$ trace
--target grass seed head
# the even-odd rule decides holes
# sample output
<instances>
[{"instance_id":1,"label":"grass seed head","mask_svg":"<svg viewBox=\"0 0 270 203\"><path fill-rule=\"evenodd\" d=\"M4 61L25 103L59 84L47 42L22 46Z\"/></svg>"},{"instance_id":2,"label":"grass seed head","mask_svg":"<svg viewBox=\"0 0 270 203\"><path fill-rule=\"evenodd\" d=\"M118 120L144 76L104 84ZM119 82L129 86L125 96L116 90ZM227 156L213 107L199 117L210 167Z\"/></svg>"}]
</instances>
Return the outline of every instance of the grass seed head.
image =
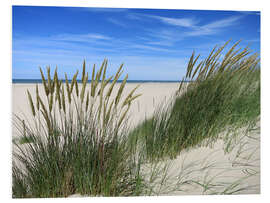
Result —
<instances>
[{"instance_id":1,"label":"grass seed head","mask_svg":"<svg viewBox=\"0 0 270 203\"><path fill-rule=\"evenodd\" d=\"M27 90L28 97L29 101L33 116L35 117L36 114L33 102L32 97L29 91Z\"/></svg>"},{"instance_id":2,"label":"grass seed head","mask_svg":"<svg viewBox=\"0 0 270 203\"><path fill-rule=\"evenodd\" d=\"M49 90L46 83L46 79L45 78L42 70L41 67L39 67L42 79L43 86L47 97L49 93Z\"/></svg>"},{"instance_id":3,"label":"grass seed head","mask_svg":"<svg viewBox=\"0 0 270 203\"><path fill-rule=\"evenodd\" d=\"M38 98L39 95L38 84L36 84L36 105L38 112L40 108L40 106Z\"/></svg>"}]
</instances>

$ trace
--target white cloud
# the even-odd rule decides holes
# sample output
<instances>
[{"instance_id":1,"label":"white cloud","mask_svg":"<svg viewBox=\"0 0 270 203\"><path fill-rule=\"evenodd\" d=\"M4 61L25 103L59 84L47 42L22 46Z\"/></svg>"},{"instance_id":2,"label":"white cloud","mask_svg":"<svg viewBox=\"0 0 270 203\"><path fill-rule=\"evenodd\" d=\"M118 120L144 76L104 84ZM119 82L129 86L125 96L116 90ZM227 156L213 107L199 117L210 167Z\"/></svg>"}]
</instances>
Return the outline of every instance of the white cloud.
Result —
<instances>
[{"instance_id":1,"label":"white cloud","mask_svg":"<svg viewBox=\"0 0 270 203\"><path fill-rule=\"evenodd\" d=\"M100 34L93 33L90 33L86 34L62 34L50 37L55 40L70 41L74 41L83 42L93 40L110 40L111 38L111 37Z\"/></svg>"},{"instance_id":2,"label":"white cloud","mask_svg":"<svg viewBox=\"0 0 270 203\"><path fill-rule=\"evenodd\" d=\"M129 13L125 16L128 18L132 20L145 20L144 14Z\"/></svg>"},{"instance_id":3,"label":"white cloud","mask_svg":"<svg viewBox=\"0 0 270 203\"><path fill-rule=\"evenodd\" d=\"M208 29L224 28L225 27L231 26L238 22L242 17L243 16L235 16L231 17L215 21L211 23L207 24L201 27Z\"/></svg>"},{"instance_id":4,"label":"white cloud","mask_svg":"<svg viewBox=\"0 0 270 203\"><path fill-rule=\"evenodd\" d=\"M130 46L133 48L144 50L161 51L164 52L172 52L172 50L163 48L156 47L154 46L150 46L138 44L134 44Z\"/></svg>"},{"instance_id":5,"label":"white cloud","mask_svg":"<svg viewBox=\"0 0 270 203\"><path fill-rule=\"evenodd\" d=\"M147 16L149 17L158 19L164 23L171 25L177 26L184 27L192 28L193 27L200 21L196 20L192 19L194 18L173 18L157 16L150 15L152 16Z\"/></svg>"},{"instance_id":6,"label":"white cloud","mask_svg":"<svg viewBox=\"0 0 270 203\"><path fill-rule=\"evenodd\" d=\"M150 19L148 18L156 19L165 24L172 26L156 30L151 30L146 28L145 30L148 35L152 37L152 39L150 39L145 43L150 44L164 46L173 46L176 42L184 39L188 37L198 36L209 35L217 34L225 28L237 25L239 21L245 15L239 15L221 19L205 24L199 25L199 20L194 17L190 18L173 18L165 17L154 15L136 14L134 19L143 20ZM178 28L184 28L184 31ZM174 26L174 29L171 27Z\"/></svg>"},{"instance_id":7,"label":"white cloud","mask_svg":"<svg viewBox=\"0 0 270 203\"><path fill-rule=\"evenodd\" d=\"M164 40L159 40L161 41L149 41L145 43L152 45L167 46L172 46L173 45L173 41L166 40L168 41Z\"/></svg>"},{"instance_id":8,"label":"white cloud","mask_svg":"<svg viewBox=\"0 0 270 203\"><path fill-rule=\"evenodd\" d=\"M176 29L164 29L152 30L146 29L146 33L147 33L149 37L147 42L145 43L149 44L165 46L173 46L175 42L182 40L184 36L183 37L183 32L180 31Z\"/></svg>"},{"instance_id":9,"label":"white cloud","mask_svg":"<svg viewBox=\"0 0 270 203\"><path fill-rule=\"evenodd\" d=\"M193 36L210 35L215 34L221 30L223 28L225 28L236 25L243 16L235 16L227 18L226 18L214 21L214 22L200 26L198 26L194 27L191 31L185 33L186 36Z\"/></svg>"},{"instance_id":10,"label":"white cloud","mask_svg":"<svg viewBox=\"0 0 270 203\"><path fill-rule=\"evenodd\" d=\"M126 29L127 25L118 20L112 18L108 18L107 20L112 23L119 26L124 27L125 27Z\"/></svg>"}]
</instances>

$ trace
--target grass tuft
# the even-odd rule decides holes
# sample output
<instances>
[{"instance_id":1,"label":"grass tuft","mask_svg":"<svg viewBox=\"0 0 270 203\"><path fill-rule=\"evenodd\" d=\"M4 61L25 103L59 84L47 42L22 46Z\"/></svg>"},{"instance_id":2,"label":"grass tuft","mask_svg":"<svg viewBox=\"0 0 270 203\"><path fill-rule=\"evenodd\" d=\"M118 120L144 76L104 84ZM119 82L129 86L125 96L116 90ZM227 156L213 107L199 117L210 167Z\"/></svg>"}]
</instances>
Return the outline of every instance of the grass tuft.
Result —
<instances>
[{"instance_id":1,"label":"grass tuft","mask_svg":"<svg viewBox=\"0 0 270 203\"><path fill-rule=\"evenodd\" d=\"M218 48L214 48L206 59L201 61L196 67L199 56L195 57L194 51L190 58L187 69L186 75L183 79L176 94L171 103L163 108L158 108L153 117L145 121L132 132L132 136L137 136L144 140L145 149L147 156L150 160L161 159L168 157L175 158L182 150L197 146L200 143L210 144L216 141L220 132L230 125L245 125L248 121L256 119L260 114L260 70L257 65L258 63L257 54L250 55L247 48L242 50L234 51L240 42L235 43L224 56L222 60L220 60L222 52L229 42ZM187 85L183 82L193 80Z\"/></svg>"},{"instance_id":2,"label":"grass tuft","mask_svg":"<svg viewBox=\"0 0 270 203\"><path fill-rule=\"evenodd\" d=\"M115 82L117 81L120 75L121 66L118 72L113 79L114 83L108 83L106 79L106 75L107 60L105 60L102 66L95 75L95 71L93 70L95 80L91 80L91 92L86 91L88 80L88 75L85 69L86 65L84 60L83 67L83 79L82 88L77 87L77 79L78 72L74 75L71 84L68 83L67 76L65 74L65 89L63 84L58 81L57 72L55 70L54 80L51 80L50 69L47 69L48 75L48 80L46 80L41 69L40 69L43 81L46 98L39 97L38 89L36 89L37 99L36 106L40 104L40 108L35 109L31 94L27 91L34 120L37 125L36 129L31 128L31 124L26 124L21 118L15 117L16 124L19 126L21 134L19 141L14 143L15 147L13 154L13 197L17 198L26 197L65 197L76 193L97 196L119 196L136 195L140 194L142 189L143 179L140 174L140 166L133 158L129 150L127 137L126 136L128 128L125 121L126 117L131 101L129 101L129 107L125 108L119 104L121 94L125 86L125 82L122 82L121 87L117 93L118 97L112 99L104 89L106 85L110 85L109 92L113 91ZM99 96L95 91L100 85L101 89ZM107 105L110 99L111 103L109 110ZM130 94L131 99L135 90L132 90ZM105 120L102 115L107 115Z\"/></svg>"}]
</instances>

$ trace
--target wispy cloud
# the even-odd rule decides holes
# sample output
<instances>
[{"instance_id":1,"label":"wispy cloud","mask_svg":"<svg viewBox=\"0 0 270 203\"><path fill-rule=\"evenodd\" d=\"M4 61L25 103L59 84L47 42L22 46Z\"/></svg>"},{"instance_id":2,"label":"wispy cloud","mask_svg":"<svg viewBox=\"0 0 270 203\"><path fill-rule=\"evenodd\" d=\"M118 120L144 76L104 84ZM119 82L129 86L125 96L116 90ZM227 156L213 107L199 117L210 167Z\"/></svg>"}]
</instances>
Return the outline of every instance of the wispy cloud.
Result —
<instances>
[{"instance_id":1,"label":"wispy cloud","mask_svg":"<svg viewBox=\"0 0 270 203\"><path fill-rule=\"evenodd\" d=\"M185 18L177 18L165 17L156 15L134 14L128 13L128 18L135 20L146 21L150 19L155 20L162 22L166 26L160 27L157 29L151 29L145 28L145 33L149 36L148 41L146 39L145 42L147 44L163 46L173 46L177 42L185 39L189 37L201 36L212 35L217 34L226 28L228 28L239 24L239 20L245 16L243 15L237 15L226 18L216 20L212 22L206 24L202 24L200 20L196 18L196 16Z\"/></svg>"},{"instance_id":2,"label":"wispy cloud","mask_svg":"<svg viewBox=\"0 0 270 203\"><path fill-rule=\"evenodd\" d=\"M99 54L105 57L112 55L129 55L130 50L132 50L132 54L136 54L140 55L147 54L154 54L152 55L163 53L176 53L176 51L174 50L161 47L157 44L147 44L142 41L132 40L123 40L100 34L96 33L90 33L86 34L63 34L55 35L47 37L22 37L13 39L13 52L17 57L21 61L25 61L27 57L26 56L31 56L33 59L37 53L44 57L48 57L51 55L59 56L63 55L66 56L75 55L86 56L90 54ZM26 47L28 48L26 53L25 48ZM24 56L20 58L17 56Z\"/></svg>"},{"instance_id":3,"label":"wispy cloud","mask_svg":"<svg viewBox=\"0 0 270 203\"><path fill-rule=\"evenodd\" d=\"M145 20L145 18L144 14L133 13L129 13L125 16L129 19L132 20Z\"/></svg>"},{"instance_id":4,"label":"wispy cloud","mask_svg":"<svg viewBox=\"0 0 270 203\"><path fill-rule=\"evenodd\" d=\"M181 33L182 33L181 31L174 29L168 29L162 28L164 29L154 30L149 30L149 35L155 38L165 40L172 41L176 41L180 39L182 39Z\"/></svg>"},{"instance_id":5,"label":"wispy cloud","mask_svg":"<svg viewBox=\"0 0 270 203\"><path fill-rule=\"evenodd\" d=\"M154 41L148 40L150 41L146 42L147 44L154 45L163 46L167 46L168 47L173 45L173 41L171 40L166 40Z\"/></svg>"},{"instance_id":6,"label":"wispy cloud","mask_svg":"<svg viewBox=\"0 0 270 203\"><path fill-rule=\"evenodd\" d=\"M195 18L174 18L164 17L153 15L149 15L148 17L154 18L159 20L166 24L167 24L175 26L186 27L190 28L195 27L195 25L200 21L193 19Z\"/></svg>"},{"instance_id":7,"label":"wispy cloud","mask_svg":"<svg viewBox=\"0 0 270 203\"><path fill-rule=\"evenodd\" d=\"M125 28L128 27L127 24L124 23L118 20L112 18L108 18L107 20L112 23L114 24Z\"/></svg>"},{"instance_id":8,"label":"wispy cloud","mask_svg":"<svg viewBox=\"0 0 270 203\"><path fill-rule=\"evenodd\" d=\"M150 21L152 19L156 19L163 23L163 24L170 25L174 26L191 28L195 26L195 25L199 23L199 20L192 17L193 18L175 18L167 17L156 15L150 15L135 13L129 13L125 16L128 18L132 20Z\"/></svg>"},{"instance_id":9,"label":"wispy cloud","mask_svg":"<svg viewBox=\"0 0 270 203\"><path fill-rule=\"evenodd\" d=\"M174 18L154 15L136 14L130 15L130 14L127 16L134 18L132 19L144 20L147 18L157 19L158 20L165 24L170 25L172 25L178 27L183 27L197 30L198 29L203 29L207 30L221 28L231 26L236 24L239 20L240 19L244 17L244 15L239 15L233 16L226 18L220 19L204 25L198 25L200 22L200 20L195 17L183 18ZM256 13L251 12L254 14L260 14L255 12Z\"/></svg>"},{"instance_id":10,"label":"wispy cloud","mask_svg":"<svg viewBox=\"0 0 270 203\"><path fill-rule=\"evenodd\" d=\"M202 27L202 28L209 29L223 28L226 27L231 26L238 22L243 16L235 16L231 17L215 21L211 23L207 24L203 26Z\"/></svg>"},{"instance_id":11,"label":"wispy cloud","mask_svg":"<svg viewBox=\"0 0 270 203\"><path fill-rule=\"evenodd\" d=\"M239 20L244 16L234 16L232 17L226 18L218 20L215 21L205 25L199 26L194 27L191 31L185 33L185 35L190 36L195 36L210 35L215 34L222 30L223 28L227 28L235 25L239 23Z\"/></svg>"},{"instance_id":12,"label":"wispy cloud","mask_svg":"<svg viewBox=\"0 0 270 203\"><path fill-rule=\"evenodd\" d=\"M93 33L90 33L86 34L62 34L50 37L52 38L52 39L65 41L84 42L90 41L93 40L110 40L111 38L111 37L100 34Z\"/></svg>"},{"instance_id":13,"label":"wispy cloud","mask_svg":"<svg viewBox=\"0 0 270 203\"><path fill-rule=\"evenodd\" d=\"M183 34L181 31L174 29L167 29L161 28L163 29L154 30L146 29L146 32L149 37L147 38L145 38L144 42L147 44L163 46L165 46L169 47L174 45L174 43L183 39Z\"/></svg>"},{"instance_id":14,"label":"wispy cloud","mask_svg":"<svg viewBox=\"0 0 270 203\"><path fill-rule=\"evenodd\" d=\"M130 46L132 47L130 48L134 48L144 50L142 51L149 50L156 51L160 51L165 52L163 51L167 52L171 52L174 50L162 48L154 46L143 45L139 44L134 44Z\"/></svg>"}]
</instances>

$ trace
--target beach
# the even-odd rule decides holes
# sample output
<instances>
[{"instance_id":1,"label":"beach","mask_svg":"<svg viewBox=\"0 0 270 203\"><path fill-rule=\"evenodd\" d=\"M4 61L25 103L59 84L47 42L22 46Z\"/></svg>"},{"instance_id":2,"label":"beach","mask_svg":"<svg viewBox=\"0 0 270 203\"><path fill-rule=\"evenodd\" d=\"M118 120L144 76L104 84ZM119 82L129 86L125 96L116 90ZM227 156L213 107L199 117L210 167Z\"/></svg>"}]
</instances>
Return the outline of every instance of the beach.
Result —
<instances>
[{"instance_id":1,"label":"beach","mask_svg":"<svg viewBox=\"0 0 270 203\"><path fill-rule=\"evenodd\" d=\"M130 116L129 120L130 120L132 126L137 125L141 120L142 122L145 118L149 118L154 112L156 108L163 104L167 101L170 101L175 93L179 86L179 83L168 83L148 82L143 83L127 83L124 89L122 98L125 98L130 91L139 85L138 89L135 91L134 95L139 94L143 94L137 98L131 106L130 111ZM33 95L35 95L36 84L31 83L29 84L22 84L18 83L12 85L12 112L18 115L23 116L25 115L27 118L31 118L31 111L28 100L27 95L27 89ZM38 84L39 91L42 98L46 98L42 84ZM116 97L116 91L120 86L121 83L117 83L112 93L112 97ZM91 88L88 84L87 89Z\"/></svg>"},{"instance_id":2,"label":"beach","mask_svg":"<svg viewBox=\"0 0 270 203\"><path fill-rule=\"evenodd\" d=\"M198 147L184 151L174 159L160 162L160 168L166 163L170 163L170 167L168 171L169 177L167 180L167 185L159 191L161 195L186 195L209 194L215 191L220 191L243 178L244 180L237 185L233 190L243 186L247 189L239 192L241 194L256 194L260 193L260 176L259 174L248 177L247 173L253 173L250 171L260 171L260 132L252 132L253 134L246 136L245 127L236 131L244 136L239 136L239 140L234 141L235 147L228 153L224 152L225 145L223 140L219 140L211 147L198 146ZM170 102L179 86L178 83L147 83L127 83L123 93L124 98L130 91L138 85L141 85L134 94L143 94L137 98L131 107L129 116L131 128L137 125L145 119L151 117L156 109L166 102ZM17 115L31 118L31 111L27 97L27 89L34 96L36 84L12 84L12 112ZM39 84L41 98L45 96L43 89L42 84ZM16 129L12 126L13 138L17 136ZM213 189L204 190L207 185ZM256 125L257 127L261 126L259 120ZM117 90L121 84L117 83L116 88ZM145 171L149 170L146 164ZM249 139L250 136L257 139ZM248 155L250 159L245 159ZM205 187L201 187L204 182ZM247 172L247 165L249 167Z\"/></svg>"}]
</instances>

